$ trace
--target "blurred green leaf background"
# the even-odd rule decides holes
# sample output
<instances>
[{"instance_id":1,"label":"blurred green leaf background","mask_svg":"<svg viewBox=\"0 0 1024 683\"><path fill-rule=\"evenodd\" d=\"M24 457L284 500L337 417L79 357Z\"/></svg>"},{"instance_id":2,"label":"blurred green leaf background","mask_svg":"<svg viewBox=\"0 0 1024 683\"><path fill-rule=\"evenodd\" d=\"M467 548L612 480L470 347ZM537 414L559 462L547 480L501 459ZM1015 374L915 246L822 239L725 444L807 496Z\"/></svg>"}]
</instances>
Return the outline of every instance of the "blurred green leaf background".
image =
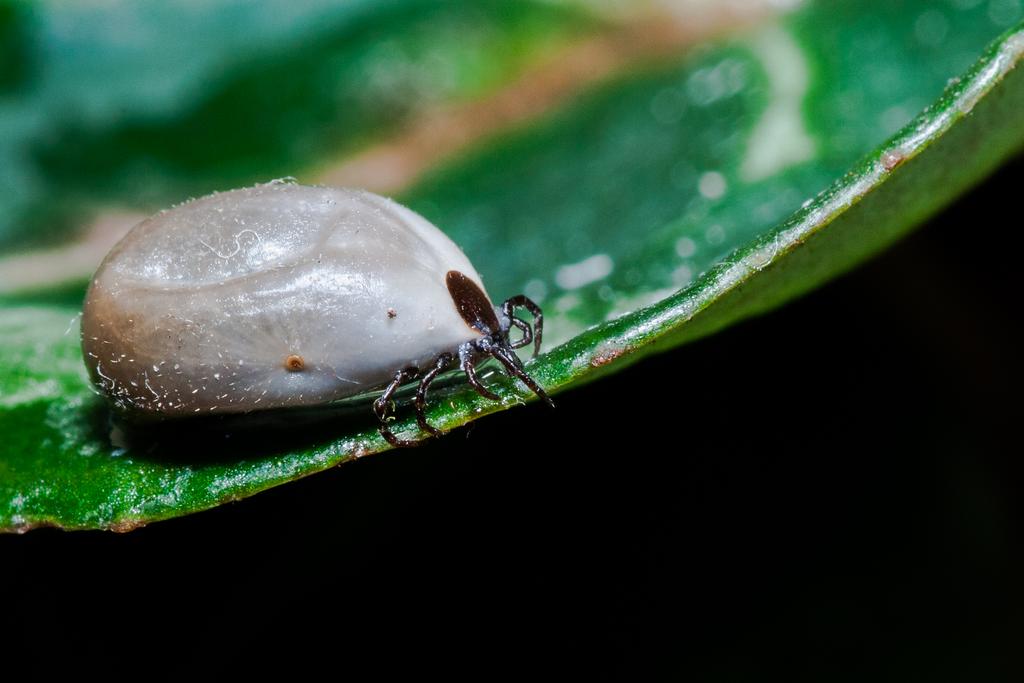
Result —
<instances>
[{"instance_id":1,"label":"blurred green leaf background","mask_svg":"<svg viewBox=\"0 0 1024 683\"><path fill-rule=\"evenodd\" d=\"M285 176L307 183L360 185L394 196L424 214L464 248L498 299L523 291L544 305L549 344L531 370L552 389L572 386L773 307L843 272L889 244L1012 157L1024 141L1024 85L1016 65L1024 49L1018 1L924 0L717 3L696 1L616 3L507 0L345 2L92 3L8 2L0 4L0 428L0 527L21 531L38 525L123 529L207 508L384 448L370 421L346 420L303 439L224 445L196 456L187 445L127 449L112 443L103 402L89 389L77 344L76 315L89 275L116 238L144 215L194 196ZM492 376L504 400L492 405L453 386L439 393L430 419L448 429L525 399L517 387Z\"/></svg>"}]
</instances>

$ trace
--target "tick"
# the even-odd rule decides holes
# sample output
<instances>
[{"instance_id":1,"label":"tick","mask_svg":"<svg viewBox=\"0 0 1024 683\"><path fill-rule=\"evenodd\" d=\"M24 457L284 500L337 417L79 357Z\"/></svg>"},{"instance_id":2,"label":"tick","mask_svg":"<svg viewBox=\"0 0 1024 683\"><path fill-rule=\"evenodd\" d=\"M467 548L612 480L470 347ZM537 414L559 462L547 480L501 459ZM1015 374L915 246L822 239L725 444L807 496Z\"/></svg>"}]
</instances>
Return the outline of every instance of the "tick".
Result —
<instances>
[{"instance_id":1,"label":"tick","mask_svg":"<svg viewBox=\"0 0 1024 683\"><path fill-rule=\"evenodd\" d=\"M532 344L535 356L542 343L543 311L525 295L514 296L494 307L478 274L461 250L435 226L409 209L370 192L276 182L202 197L159 213L134 227L104 259L87 292L82 319L82 349L93 382L121 415L137 421L315 405L383 388L373 407L382 436L394 446L415 446L419 441L398 438L389 428L396 389L418 378L414 404L418 424L429 436L442 434L425 419L427 391L438 374L457 366L479 394L494 401L500 398L478 380L478 363L492 357L548 404L552 400L526 372L514 350ZM533 324L515 314L521 308L532 314Z\"/></svg>"}]
</instances>

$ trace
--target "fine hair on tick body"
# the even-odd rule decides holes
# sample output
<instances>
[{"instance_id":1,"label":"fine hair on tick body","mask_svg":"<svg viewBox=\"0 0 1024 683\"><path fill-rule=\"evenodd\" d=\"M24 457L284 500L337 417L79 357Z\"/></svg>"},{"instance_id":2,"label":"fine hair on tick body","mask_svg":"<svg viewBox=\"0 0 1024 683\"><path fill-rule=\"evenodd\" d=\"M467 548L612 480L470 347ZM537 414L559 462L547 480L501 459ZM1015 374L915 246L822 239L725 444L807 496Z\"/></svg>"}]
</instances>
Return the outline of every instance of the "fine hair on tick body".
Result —
<instances>
[{"instance_id":1,"label":"fine hair on tick body","mask_svg":"<svg viewBox=\"0 0 1024 683\"><path fill-rule=\"evenodd\" d=\"M231 414L319 404L384 388L372 405L383 437L394 446L417 445L418 440L398 438L391 430L392 399L400 384L420 379L414 403L419 427L430 436L441 433L425 421L426 393L432 381L443 371L458 366L479 394L496 401L498 397L481 383L475 367L490 357L549 404L550 398L525 370L514 350L532 344L539 351L543 327L542 309L524 295L511 297L498 308L492 304L475 269L456 244L425 219L399 204L363 190L303 186L285 181L205 196L162 212L138 224L106 257L89 286L82 317L82 350L93 382L121 417L140 422L202 415ZM533 325L515 314L523 308L533 316ZM519 330L518 340L510 339L511 328Z\"/></svg>"}]
</instances>

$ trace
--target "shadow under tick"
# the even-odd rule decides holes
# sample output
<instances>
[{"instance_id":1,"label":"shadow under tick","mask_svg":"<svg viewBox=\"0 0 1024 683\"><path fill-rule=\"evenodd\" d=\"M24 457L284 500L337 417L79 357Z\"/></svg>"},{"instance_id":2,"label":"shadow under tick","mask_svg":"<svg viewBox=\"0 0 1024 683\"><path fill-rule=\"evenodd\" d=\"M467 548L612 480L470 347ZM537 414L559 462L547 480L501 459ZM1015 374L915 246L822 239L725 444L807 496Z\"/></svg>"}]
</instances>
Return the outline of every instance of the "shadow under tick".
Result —
<instances>
[{"instance_id":1,"label":"shadow under tick","mask_svg":"<svg viewBox=\"0 0 1024 683\"><path fill-rule=\"evenodd\" d=\"M106 437L114 448L124 447L123 457L169 465L207 466L251 462L326 445L343 436L372 431L376 422L369 406L369 398L347 405L333 405L311 408L274 410L252 414L186 418L141 424L123 421L106 410L104 425Z\"/></svg>"}]
</instances>

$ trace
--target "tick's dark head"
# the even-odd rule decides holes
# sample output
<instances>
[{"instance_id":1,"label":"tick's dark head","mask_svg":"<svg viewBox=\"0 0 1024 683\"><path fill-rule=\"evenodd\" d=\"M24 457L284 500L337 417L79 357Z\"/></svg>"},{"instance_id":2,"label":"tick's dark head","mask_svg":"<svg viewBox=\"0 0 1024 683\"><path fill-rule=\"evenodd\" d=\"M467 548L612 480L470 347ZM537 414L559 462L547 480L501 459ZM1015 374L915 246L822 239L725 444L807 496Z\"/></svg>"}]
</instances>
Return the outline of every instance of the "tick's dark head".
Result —
<instances>
[{"instance_id":1,"label":"tick's dark head","mask_svg":"<svg viewBox=\"0 0 1024 683\"><path fill-rule=\"evenodd\" d=\"M494 336L503 331L493 306L488 297L479 286L468 277L459 271L451 270L446 273L446 284L458 312L468 326L486 336Z\"/></svg>"},{"instance_id":2,"label":"tick's dark head","mask_svg":"<svg viewBox=\"0 0 1024 683\"><path fill-rule=\"evenodd\" d=\"M551 405L551 400L544 391L526 372L514 350L533 343L536 355L541 341L543 318L540 308L523 294L510 298L502 304L500 319L488 297L477 284L460 272L452 270L446 274L446 283L458 312L467 325L481 334L480 338L466 343L460 350L460 356L464 359L463 365L473 382L472 366L478 356L489 355L498 360L510 374L520 379L541 398ZM516 307L526 307L534 317L533 327L524 320L515 316ZM523 335L514 341L508 336L512 327L516 327ZM497 398L492 394L482 391L480 386L474 382L475 388L489 398Z\"/></svg>"}]
</instances>

